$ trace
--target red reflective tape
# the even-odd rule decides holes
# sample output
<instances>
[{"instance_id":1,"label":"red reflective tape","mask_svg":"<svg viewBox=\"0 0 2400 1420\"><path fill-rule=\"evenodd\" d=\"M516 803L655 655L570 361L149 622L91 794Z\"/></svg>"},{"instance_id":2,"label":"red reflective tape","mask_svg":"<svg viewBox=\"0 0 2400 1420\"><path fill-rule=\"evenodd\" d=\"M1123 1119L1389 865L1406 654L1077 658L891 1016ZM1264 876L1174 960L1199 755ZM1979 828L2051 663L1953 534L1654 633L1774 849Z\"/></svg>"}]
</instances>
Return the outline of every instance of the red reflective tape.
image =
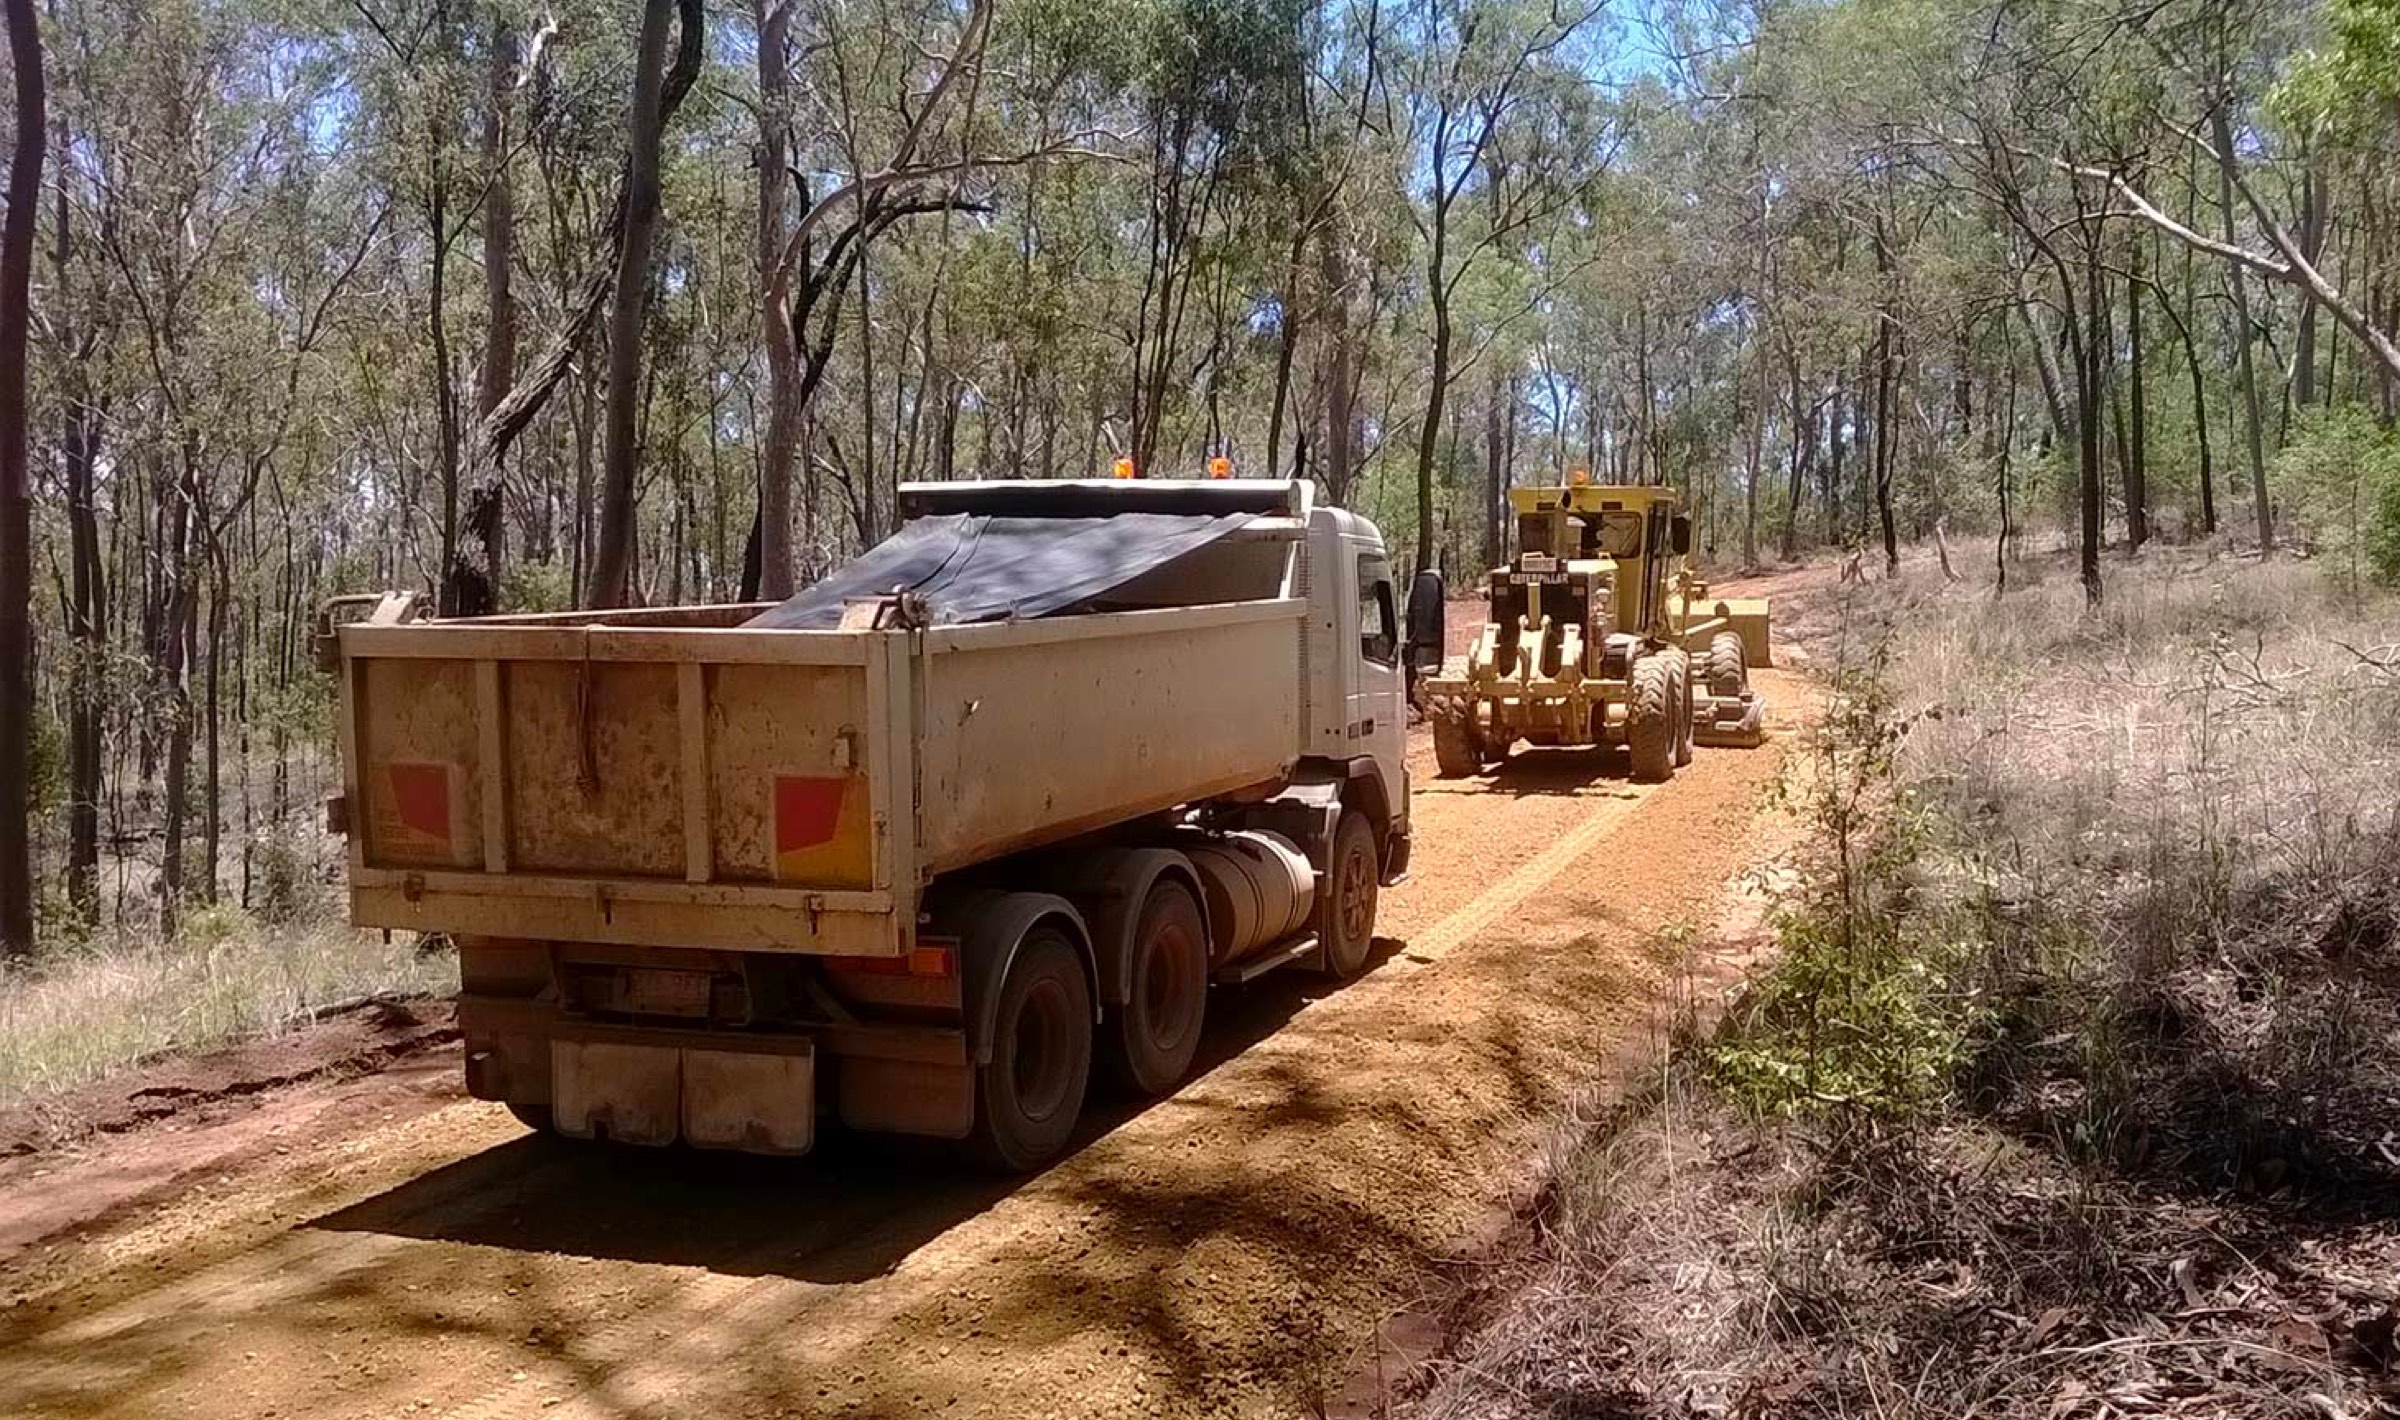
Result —
<instances>
[{"instance_id":1,"label":"red reflective tape","mask_svg":"<svg viewBox=\"0 0 2400 1420\"><path fill-rule=\"evenodd\" d=\"M775 782L775 848L781 854L826 843L834 838L839 824L845 793L850 781L847 777L778 776Z\"/></svg>"},{"instance_id":2,"label":"red reflective tape","mask_svg":"<svg viewBox=\"0 0 2400 1420\"><path fill-rule=\"evenodd\" d=\"M448 766L436 763L392 763L387 766L387 774L393 795L396 815L401 826L407 830L445 841L451 837L450 788Z\"/></svg>"}]
</instances>

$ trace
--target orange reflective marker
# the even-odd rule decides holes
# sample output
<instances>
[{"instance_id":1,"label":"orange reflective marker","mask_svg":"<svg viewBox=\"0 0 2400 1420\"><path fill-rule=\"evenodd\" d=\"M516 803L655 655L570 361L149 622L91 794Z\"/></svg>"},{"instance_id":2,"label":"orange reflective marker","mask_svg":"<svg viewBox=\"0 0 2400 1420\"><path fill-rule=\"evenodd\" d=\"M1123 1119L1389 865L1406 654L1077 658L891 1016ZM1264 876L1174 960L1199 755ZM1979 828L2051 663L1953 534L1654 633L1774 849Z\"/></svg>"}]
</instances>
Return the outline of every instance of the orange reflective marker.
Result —
<instances>
[{"instance_id":1,"label":"orange reflective marker","mask_svg":"<svg viewBox=\"0 0 2400 1420\"><path fill-rule=\"evenodd\" d=\"M1120 457L1114 460L1112 467L1112 477L1119 479L1130 479L1134 477L1134 463L1130 457Z\"/></svg>"},{"instance_id":2,"label":"orange reflective marker","mask_svg":"<svg viewBox=\"0 0 2400 1420\"><path fill-rule=\"evenodd\" d=\"M1585 468L1579 467L1572 470L1570 477L1571 484L1579 487L1590 484L1590 471Z\"/></svg>"},{"instance_id":3,"label":"orange reflective marker","mask_svg":"<svg viewBox=\"0 0 2400 1420\"><path fill-rule=\"evenodd\" d=\"M1229 479L1232 475L1231 459L1221 455L1210 458L1207 465L1210 479Z\"/></svg>"}]
</instances>

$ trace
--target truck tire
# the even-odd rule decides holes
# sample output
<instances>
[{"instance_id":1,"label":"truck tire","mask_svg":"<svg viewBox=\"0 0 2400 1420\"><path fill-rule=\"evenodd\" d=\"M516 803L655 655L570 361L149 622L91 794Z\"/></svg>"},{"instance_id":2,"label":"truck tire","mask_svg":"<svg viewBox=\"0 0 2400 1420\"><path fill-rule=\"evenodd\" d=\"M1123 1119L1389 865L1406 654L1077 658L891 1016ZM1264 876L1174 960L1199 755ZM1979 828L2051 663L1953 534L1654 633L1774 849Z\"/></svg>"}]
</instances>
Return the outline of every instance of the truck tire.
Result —
<instances>
[{"instance_id":1,"label":"truck tire","mask_svg":"<svg viewBox=\"0 0 2400 1420\"><path fill-rule=\"evenodd\" d=\"M1165 1094L1181 1081L1189 1069L1201 1037L1207 994L1210 953L1207 929L1199 905L1183 882L1163 878L1148 890L1135 925L1125 987L1128 1000L1115 1012L1108 1065L1121 1083L1145 1097Z\"/></svg>"},{"instance_id":2,"label":"truck tire","mask_svg":"<svg viewBox=\"0 0 2400 1420\"><path fill-rule=\"evenodd\" d=\"M1625 731L1632 777L1636 782L1657 783L1671 778L1675 761L1675 697L1671 666L1663 654L1651 654L1636 661L1631 670Z\"/></svg>"},{"instance_id":3,"label":"truck tire","mask_svg":"<svg viewBox=\"0 0 2400 1420\"><path fill-rule=\"evenodd\" d=\"M1452 711L1435 715L1432 728L1438 776L1444 778L1466 777L1479 772L1483 766L1485 756L1481 738L1471 720Z\"/></svg>"},{"instance_id":4,"label":"truck tire","mask_svg":"<svg viewBox=\"0 0 2400 1420\"><path fill-rule=\"evenodd\" d=\"M1030 1172L1057 1156L1071 1139L1087 1090L1092 1052L1092 1002L1084 968L1074 944L1054 925L1036 926L1019 946L1003 981L993 1020L991 1061L977 1068L973 1150L986 1166L1012 1173Z\"/></svg>"},{"instance_id":5,"label":"truck tire","mask_svg":"<svg viewBox=\"0 0 2400 1420\"><path fill-rule=\"evenodd\" d=\"M1706 659L1706 681L1711 695L1722 698L1737 697L1747 686L1747 671L1745 651L1741 637L1733 631L1719 631L1712 639Z\"/></svg>"},{"instance_id":6,"label":"truck tire","mask_svg":"<svg viewBox=\"0 0 2400 1420\"><path fill-rule=\"evenodd\" d=\"M549 1105L525 1104L511 1101L505 1103L505 1108L519 1123L538 1134L557 1137L552 1110Z\"/></svg>"},{"instance_id":7,"label":"truck tire","mask_svg":"<svg viewBox=\"0 0 2400 1420\"><path fill-rule=\"evenodd\" d=\"M1670 659L1675 690L1674 737L1674 757L1677 768L1688 766L1693 760L1696 711L1696 697L1694 683L1695 666L1687 651L1672 647L1666 654Z\"/></svg>"},{"instance_id":8,"label":"truck tire","mask_svg":"<svg viewBox=\"0 0 2400 1420\"><path fill-rule=\"evenodd\" d=\"M1366 816L1354 809L1343 812L1335 832L1329 866L1314 919L1323 974L1340 981L1352 980L1364 970L1372 945L1380 881L1380 858L1375 832Z\"/></svg>"}]
</instances>

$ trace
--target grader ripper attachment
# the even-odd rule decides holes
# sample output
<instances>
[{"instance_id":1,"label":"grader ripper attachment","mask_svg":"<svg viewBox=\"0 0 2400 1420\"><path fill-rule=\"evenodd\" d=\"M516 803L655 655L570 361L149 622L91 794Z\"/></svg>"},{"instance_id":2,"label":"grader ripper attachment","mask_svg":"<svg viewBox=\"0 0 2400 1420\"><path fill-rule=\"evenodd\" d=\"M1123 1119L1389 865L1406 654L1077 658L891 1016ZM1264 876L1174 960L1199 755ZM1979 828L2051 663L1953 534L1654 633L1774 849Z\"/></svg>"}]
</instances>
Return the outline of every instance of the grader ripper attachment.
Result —
<instances>
[{"instance_id":1,"label":"grader ripper attachment","mask_svg":"<svg viewBox=\"0 0 2400 1420\"><path fill-rule=\"evenodd\" d=\"M1688 566L1691 526L1672 487L1579 484L1510 490L1518 525L1518 556L1488 577L1489 614L1473 650L1420 683L1421 701L1433 728L1439 771L1445 778L1466 775L1504 758L1519 740L1542 746L1626 745L1635 778L1656 783L1690 760L1693 744L1747 746L1760 742L1762 705L1749 681L1750 668L1769 665L1768 610L1765 600L1712 599Z\"/></svg>"}]
</instances>

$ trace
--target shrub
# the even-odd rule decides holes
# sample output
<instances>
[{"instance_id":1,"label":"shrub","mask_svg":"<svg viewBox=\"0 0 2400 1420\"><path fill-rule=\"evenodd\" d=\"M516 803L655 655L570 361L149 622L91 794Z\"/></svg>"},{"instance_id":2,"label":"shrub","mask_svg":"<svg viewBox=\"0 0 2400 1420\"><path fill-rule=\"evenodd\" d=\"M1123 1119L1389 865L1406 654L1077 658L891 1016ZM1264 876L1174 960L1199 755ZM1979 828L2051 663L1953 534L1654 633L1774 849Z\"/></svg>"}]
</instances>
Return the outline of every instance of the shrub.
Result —
<instances>
[{"instance_id":1,"label":"shrub","mask_svg":"<svg viewBox=\"0 0 2400 1420\"><path fill-rule=\"evenodd\" d=\"M2294 440L2279 453L2274 471L2278 484L2295 492L2298 514L2308 531L2354 585L2363 578L2385 586L2400 585L2400 434L2357 406L2311 412Z\"/></svg>"},{"instance_id":2,"label":"shrub","mask_svg":"<svg viewBox=\"0 0 2400 1420\"><path fill-rule=\"evenodd\" d=\"M1784 790L1807 815L1818 865L1803 896L1775 918L1782 958L1732 1014L1711 1055L1712 1073L1723 1088L1754 1111L1785 1115L1831 1105L1899 1115L1944 1098L1966 1056L1975 1015L1959 982L1973 952L1960 922L1924 901L1915 865L1931 845L1928 821L1893 777L1907 726L1896 714L1886 673L1888 641L1840 672L1832 713L1814 738L1801 786Z\"/></svg>"}]
</instances>

